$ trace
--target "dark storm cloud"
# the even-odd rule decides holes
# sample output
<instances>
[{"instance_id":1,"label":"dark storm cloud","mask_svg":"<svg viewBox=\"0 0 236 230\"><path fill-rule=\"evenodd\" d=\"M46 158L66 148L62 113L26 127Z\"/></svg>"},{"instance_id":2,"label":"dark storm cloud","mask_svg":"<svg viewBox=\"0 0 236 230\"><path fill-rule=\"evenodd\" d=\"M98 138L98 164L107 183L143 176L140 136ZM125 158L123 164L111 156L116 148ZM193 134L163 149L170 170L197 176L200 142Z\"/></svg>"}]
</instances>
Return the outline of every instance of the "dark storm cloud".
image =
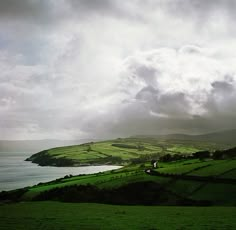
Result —
<instances>
[{"instance_id":1,"label":"dark storm cloud","mask_svg":"<svg viewBox=\"0 0 236 230\"><path fill-rule=\"evenodd\" d=\"M154 85L155 87L156 81L156 74L158 74L158 70L154 68L145 66L138 66L135 71L134 74L138 76L140 78L144 79L145 82L149 85Z\"/></svg>"},{"instance_id":2,"label":"dark storm cloud","mask_svg":"<svg viewBox=\"0 0 236 230\"><path fill-rule=\"evenodd\" d=\"M230 68L229 62L225 60L219 61L213 56L199 47L193 46L185 46L176 51L165 50L161 49L135 56L127 59L126 66L127 70L126 75L129 80L128 84L131 90L127 94L129 98L126 105L121 109L119 122L115 124L110 123L111 133L127 133L127 135L140 133L145 134L180 132L189 133L187 132L200 133L224 129L234 128L236 119L236 108L235 103L236 99L235 80L235 75L227 73ZM132 84L137 88L137 93L132 95L133 89Z\"/></svg>"},{"instance_id":3,"label":"dark storm cloud","mask_svg":"<svg viewBox=\"0 0 236 230\"><path fill-rule=\"evenodd\" d=\"M32 0L10 0L6 1L2 0L0 3L0 18L7 20L20 20L31 21L35 23L59 23L63 20L70 18L76 17L90 20L92 15L98 15L103 17L112 16L120 19L127 18L138 20L145 20L146 15L145 12L158 13L163 10L170 13L173 16L177 16L182 18L189 17L197 22L201 21L206 22L211 15L216 12L220 13L222 16L235 17L236 1L232 0L208 0L204 1L198 0L193 0L189 1L183 0L151 0L147 1L135 0L131 2L121 2L117 0L65 0L67 1L59 0L55 1L51 0L42 0L38 1Z\"/></svg>"},{"instance_id":4,"label":"dark storm cloud","mask_svg":"<svg viewBox=\"0 0 236 230\"><path fill-rule=\"evenodd\" d=\"M212 117L214 121L214 119L222 117L221 118L223 123L227 120L228 123L231 119L235 120L236 108L236 103L235 105L236 97L236 92L235 87L232 82L224 81L216 81L212 83L212 89L208 96L208 98L206 102L205 107L210 115L215 115ZM233 122L232 125L234 124Z\"/></svg>"},{"instance_id":5,"label":"dark storm cloud","mask_svg":"<svg viewBox=\"0 0 236 230\"><path fill-rule=\"evenodd\" d=\"M188 112L190 107L188 102L184 93L178 92L180 93L174 93L170 94L170 93L163 94L159 93L159 89L155 89L151 86L147 86L140 90L135 97L136 99L146 103L145 107L149 108L150 111L154 112L158 115L165 115L170 117L177 116L184 116L189 113Z\"/></svg>"},{"instance_id":6,"label":"dark storm cloud","mask_svg":"<svg viewBox=\"0 0 236 230\"><path fill-rule=\"evenodd\" d=\"M150 100L154 101L157 100L159 93L159 91L151 86L146 86L148 87L145 87L138 92L135 97L135 98L139 100L152 101Z\"/></svg>"},{"instance_id":7,"label":"dark storm cloud","mask_svg":"<svg viewBox=\"0 0 236 230\"><path fill-rule=\"evenodd\" d=\"M116 11L118 7L116 1L106 0L101 1L99 0L69 0L68 2L70 3L74 10L78 11L79 14L85 13L85 14L90 11L97 12L103 12Z\"/></svg>"},{"instance_id":8,"label":"dark storm cloud","mask_svg":"<svg viewBox=\"0 0 236 230\"><path fill-rule=\"evenodd\" d=\"M125 19L131 20L135 23L134 19L138 21L143 20L143 16L138 7L137 9L137 4L143 5L143 1L132 1L134 2L127 1L123 1L122 3L118 0L101 0L103 1L95 0L68 0L67 3L71 8L71 12L77 17L81 19L90 20L92 16L111 17L113 17L120 20Z\"/></svg>"},{"instance_id":9,"label":"dark storm cloud","mask_svg":"<svg viewBox=\"0 0 236 230\"><path fill-rule=\"evenodd\" d=\"M189 1L183 0L177 0L173 1L173 0L168 1L168 0L163 4L165 9L167 9L171 13L180 17L193 17L198 20L202 21L207 19L207 17L211 16L211 14L216 12L221 13L225 16L235 17L236 1L234 0L202 0L193 0Z\"/></svg>"},{"instance_id":10,"label":"dark storm cloud","mask_svg":"<svg viewBox=\"0 0 236 230\"><path fill-rule=\"evenodd\" d=\"M0 121L0 138L21 138L21 132L30 138L49 138L55 133L56 137L69 138L88 136L101 137L121 136L141 133L150 134L165 132L202 132L217 129L233 127L236 119L235 95L236 83L235 54L236 44L232 37L236 6L236 1L225 0L197 0L137 0L129 1L107 0L0 0ZM206 27L206 34L201 30Z\"/></svg>"},{"instance_id":11,"label":"dark storm cloud","mask_svg":"<svg viewBox=\"0 0 236 230\"><path fill-rule=\"evenodd\" d=\"M0 2L0 18L7 20L21 20L30 21L34 23L52 23L56 24L62 22L60 21L70 19L76 17L85 19L89 19L90 15L113 16L117 17L120 16L129 17L133 14L117 0L101 0L103 1L95 0L55 0L57 1L51 0L10 0L6 1L2 0ZM129 4L125 4L125 6L129 6Z\"/></svg>"},{"instance_id":12,"label":"dark storm cloud","mask_svg":"<svg viewBox=\"0 0 236 230\"><path fill-rule=\"evenodd\" d=\"M170 116L174 116L178 117L179 116L184 116L189 113L188 112L190 107L185 95L183 94L185 93L178 92L180 93L176 93L170 94L162 95L159 100L157 106L157 112L158 112L169 115Z\"/></svg>"},{"instance_id":13,"label":"dark storm cloud","mask_svg":"<svg viewBox=\"0 0 236 230\"><path fill-rule=\"evenodd\" d=\"M193 0L189 1L183 0L151 0L147 1L135 0L129 3L122 3L117 0L65 0L67 1L60 0L56 1L50 0L42 0L38 1L32 0L0 0L0 18L7 18L50 18L58 15L54 14L61 12L61 8L64 8L64 13L67 12L69 18L70 11L67 11L69 6L71 11L75 11L80 15L88 15L92 13L96 14L113 15L117 16L120 15L126 16L135 15L142 15L142 10L148 10L155 11L159 9L163 10L164 9L175 15L183 17L189 16L192 17L198 17L199 20L204 19L217 10L228 16L235 16L236 1L232 0L208 0L204 1L198 0Z\"/></svg>"},{"instance_id":14,"label":"dark storm cloud","mask_svg":"<svg viewBox=\"0 0 236 230\"><path fill-rule=\"evenodd\" d=\"M0 17L3 21L3 19L8 20L30 20L38 22L41 21L46 21L51 17L49 13L53 13L52 8L51 1L43 0L38 1L32 0L10 0L4 1L6 0L1 0L0 3Z\"/></svg>"},{"instance_id":15,"label":"dark storm cloud","mask_svg":"<svg viewBox=\"0 0 236 230\"><path fill-rule=\"evenodd\" d=\"M223 93L228 94L234 91L234 87L232 83L231 82L221 81L216 81L212 83L213 91L213 93L217 93L219 92Z\"/></svg>"},{"instance_id":16,"label":"dark storm cloud","mask_svg":"<svg viewBox=\"0 0 236 230\"><path fill-rule=\"evenodd\" d=\"M156 117L151 115L147 113L147 110L143 109L143 105L141 108L137 108L137 104L134 109L133 106L129 106L123 113L126 117L117 124L113 124L106 121L107 132L110 133L122 136L126 135L127 136L132 135L143 134L148 135L153 134L153 135L162 133L166 134L173 133L206 133L210 131L216 131L235 128L236 118L234 115L230 115L215 113L214 116L205 115L197 116L199 115L186 117L184 116L175 117L177 116L167 117ZM99 135L103 135L100 132Z\"/></svg>"}]
</instances>

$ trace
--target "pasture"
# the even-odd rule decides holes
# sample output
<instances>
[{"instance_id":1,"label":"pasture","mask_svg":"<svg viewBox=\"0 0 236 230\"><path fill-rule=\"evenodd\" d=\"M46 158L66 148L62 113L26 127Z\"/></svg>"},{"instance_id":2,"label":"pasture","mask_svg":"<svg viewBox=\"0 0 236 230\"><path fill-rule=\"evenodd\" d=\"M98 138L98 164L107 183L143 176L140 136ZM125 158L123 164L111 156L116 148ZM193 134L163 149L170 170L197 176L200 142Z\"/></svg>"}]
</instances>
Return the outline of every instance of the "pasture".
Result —
<instances>
[{"instance_id":1,"label":"pasture","mask_svg":"<svg viewBox=\"0 0 236 230\"><path fill-rule=\"evenodd\" d=\"M227 229L228 230L232 230L236 229L236 207L185 207L151 206L129 206L109 205L89 203L82 203L78 204L53 202L24 202L26 203L21 203L5 205L0 205L0 229L3 230L7 229L10 230L26 230L43 229L45 230L72 229L115 230L127 229L132 230L140 229L155 230L178 230L183 229L208 230L212 229L217 230Z\"/></svg>"},{"instance_id":2,"label":"pasture","mask_svg":"<svg viewBox=\"0 0 236 230\"><path fill-rule=\"evenodd\" d=\"M119 139L97 142L92 142L79 145L54 148L42 151L31 156L28 160L41 165L67 166L92 165L110 164L123 165L129 164L130 162L145 161L149 160L152 158L158 158L166 154L182 154L189 155L195 152L203 150L207 150L211 151L224 148L225 144L219 144L208 142L199 141L171 140L166 140L151 138L117 138Z\"/></svg>"}]
</instances>

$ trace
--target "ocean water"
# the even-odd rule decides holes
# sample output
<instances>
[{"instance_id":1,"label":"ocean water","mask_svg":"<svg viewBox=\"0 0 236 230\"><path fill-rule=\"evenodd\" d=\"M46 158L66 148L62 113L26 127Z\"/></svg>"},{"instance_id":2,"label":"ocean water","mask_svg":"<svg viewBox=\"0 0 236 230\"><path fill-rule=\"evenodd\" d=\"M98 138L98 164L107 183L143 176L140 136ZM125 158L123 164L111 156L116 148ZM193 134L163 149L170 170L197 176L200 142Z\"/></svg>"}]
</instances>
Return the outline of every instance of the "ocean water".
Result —
<instances>
[{"instance_id":1,"label":"ocean water","mask_svg":"<svg viewBox=\"0 0 236 230\"><path fill-rule=\"evenodd\" d=\"M85 174L90 174L120 168L120 166L94 166L72 167L54 167L46 166L42 167L24 160L33 153L8 152L0 152L0 191L5 191L34 185L40 182L47 182L59 178L63 177L70 174L74 175Z\"/></svg>"}]
</instances>

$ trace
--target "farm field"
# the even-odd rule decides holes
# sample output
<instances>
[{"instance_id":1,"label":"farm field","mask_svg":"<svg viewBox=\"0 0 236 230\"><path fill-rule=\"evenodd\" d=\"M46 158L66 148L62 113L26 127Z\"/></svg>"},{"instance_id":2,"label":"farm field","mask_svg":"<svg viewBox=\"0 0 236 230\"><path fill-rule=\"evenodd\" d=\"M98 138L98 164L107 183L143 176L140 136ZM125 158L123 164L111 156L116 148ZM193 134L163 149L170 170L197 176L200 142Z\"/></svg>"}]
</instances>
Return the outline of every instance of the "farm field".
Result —
<instances>
[{"instance_id":1,"label":"farm field","mask_svg":"<svg viewBox=\"0 0 236 230\"><path fill-rule=\"evenodd\" d=\"M43 183L23 189L0 193L0 229L100 229L195 229L236 229L236 200L235 196L236 190L235 176L236 162L235 158L217 160L213 159L183 158L183 159L167 162L158 162L158 168L153 168L150 161L139 163L132 163L115 170L95 174L74 176L69 175L47 183ZM6 204L10 200L14 203Z\"/></svg>"},{"instance_id":2,"label":"farm field","mask_svg":"<svg viewBox=\"0 0 236 230\"><path fill-rule=\"evenodd\" d=\"M220 160L222 161L217 161L209 162L209 165L206 167L202 168L198 170L196 170L190 173L190 175L203 176L218 176L216 177L223 175L221 174L225 175L225 178L227 178L226 173L231 171L236 168L236 161L234 160Z\"/></svg>"},{"instance_id":3,"label":"farm field","mask_svg":"<svg viewBox=\"0 0 236 230\"><path fill-rule=\"evenodd\" d=\"M85 185L89 184L94 185L99 188L114 188L119 187L123 185L136 182L153 181L158 181L158 182L162 181L164 182L169 180L168 178L158 177L152 177L144 172L144 168L134 167L126 167L119 170L115 170L110 172L106 172L92 175L77 176L70 178L63 178L60 180L54 181L51 183L45 183L40 185L34 186L29 188L27 192L24 194L23 199L31 199L40 193L52 189L57 188L61 188L66 186L81 185Z\"/></svg>"},{"instance_id":4,"label":"farm field","mask_svg":"<svg viewBox=\"0 0 236 230\"><path fill-rule=\"evenodd\" d=\"M23 195L20 198L21 201L28 201L38 199L42 193L51 195L51 191L59 191L61 190L67 193L71 193L70 189L78 189L79 186L92 186L100 191L117 191L128 186L130 186L129 190L132 190L132 186L137 186L141 187L148 183L148 185L152 184L154 187L152 192L155 194L159 186L164 191L159 195L166 194L172 198L166 200L166 204L172 203L175 204L179 202L178 200L186 199L190 199L194 201L208 201L212 204L217 205L235 205L236 201L234 195L236 191L235 178L232 173L236 167L236 160L211 160L201 161L197 159L190 160L182 160L168 163L160 162L158 169L153 170L150 163L129 165L119 169L91 175L69 176L46 183L41 183L35 186L27 188ZM141 195L145 195L147 191L142 189L137 192ZM57 194L54 198L52 194L49 199L57 200ZM147 169L151 169L152 173L146 173ZM212 175L216 179L212 182ZM229 171L230 173L229 177L226 176ZM158 203L155 199L152 203ZM79 189L75 191L80 193ZM59 200L65 198L58 198ZM173 196L175 197L173 201Z\"/></svg>"},{"instance_id":5,"label":"farm field","mask_svg":"<svg viewBox=\"0 0 236 230\"><path fill-rule=\"evenodd\" d=\"M0 229L3 230L7 229L12 230L19 229L17 230L51 229L102 229L107 230L112 229L154 229L175 230L180 229L211 230L209 229L219 230L226 229L231 230L236 229L236 207L185 207L151 206L126 206L82 203L78 204L53 202L26 202L24 203L20 203L0 206Z\"/></svg>"},{"instance_id":6,"label":"farm field","mask_svg":"<svg viewBox=\"0 0 236 230\"><path fill-rule=\"evenodd\" d=\"M155 170L161 173L179 174L183 174L197 176L211 176L225 178L230 178L235 179L234 174L235 174L236 166L236 160L231 159L227 160L214 160L210 159L202 161L198 159L195 159L191 160L186 160L165 164L159 164L160 166L161 167Z\"/></svg>"},{"instance_id":7,"label":"farm field","mask_svg":"<svg viewBox=\"0 0 236 230\"><path fill-rule=\"evenodd\" d=\"M182 195L186 196L195 200L210 200L216 202L217 204L232 205L236 205L236 200L235 196L236 190L236 184L232 181L231 183L222 181L222 183L214 183L211 181L211 177L217 178L228 179L236 179L235 171L236 169L236 160L209 160L201 162L201 161L192 160L192 164L191 161L186 162L181 162L173 164L167 165L165 167L155 170L159 172L166 174L166 173L176 175L186 175L195 176L195 178L189 179L184 178L174 179L168 185L170 190ZM198 176L203 177L210 177L208 181L198 181Z\"/></svg>"},{"instance_id":8,"label":"farm field","mask_svg":"<svg viewBox=\"0 0 236 230\"><path fill-rule=\"evenodd\" d=\"M120 138L113 140L97 142L92 142L79 145L54 148L42 151L31 156L28 160L43 166L47 165L60 166L68 166L91 165L111 164L124 165L138 161L148 160L152 157L159 157L168 154L174 155L175 154L183 154L188 155L198 151L205 150L213 151L213 150L225 148L227 145L209 142L184 140L167 140L151 138L146 138Z\"/></svg>"}]
</instances>

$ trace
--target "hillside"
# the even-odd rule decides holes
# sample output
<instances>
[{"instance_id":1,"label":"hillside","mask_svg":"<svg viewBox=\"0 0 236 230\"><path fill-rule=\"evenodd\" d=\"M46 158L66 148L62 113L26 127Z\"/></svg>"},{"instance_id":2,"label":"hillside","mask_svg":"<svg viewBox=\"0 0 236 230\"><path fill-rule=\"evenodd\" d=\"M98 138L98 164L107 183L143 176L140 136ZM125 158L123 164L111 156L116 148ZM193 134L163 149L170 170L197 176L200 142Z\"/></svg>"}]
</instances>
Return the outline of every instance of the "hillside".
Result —
<instances>
[{"instance_id":1,"label":"hillside","mask_svg":"<svg viewBox=\"0 0 236 230\"><path fill-rule=\"evenodd\" d=\"M186 140L193 141L201 141L206 142L219 143L232 146L236 145L236 129L232 129L234 130L225 130L223 131L210 133L197 135L178 134L158 135L138 135L133 137L138 138L152 138L160 140L183 140L188 141Z\"/></svg>"},{"instance_id":2,"label":"hillside","mask_svg":"<svg viewBox=\"0 0 236 230\"><path fill-rule=\"evenodd\" d=\"M160 146L154 145L146 141L141 143L139 139L118 139L116 140L107 141L99 142L92 142L74 146L60 147L42 151L33 155L29 158L27 160L37 163L42 166L46 165L65 166L69 166L90 165L113 164L124 164L130 162L130 160L135 159L142 157L144 158L149 155L162 153L162 149Z\"/></svg>"},{"instance_id":3,"label":"hillside","mask_svg":"<svg viewBox=\"0 0 236 230\"><path fill-rule=\"evenodd\" d=\"M38 227L46 229L102 229L123 229L203 229L235 229L236 225L235 218L236 194L236 148L210 153L205 151L195 153L192 158L186 158L182 155L177 161L175 157L166 158L164 154L155 169L150 162L140 163L133 163L119 169L90 175L66 176L47 183L41 183L31 187L0 193L0 229L23 229L37 229ZM136 149L132 146L125 146L130 149ZM121 148L119 144L113 147Z\"/></svg>"},{"instance_id":4,"label":"hillside","mask_svg":"<svg viewBox=\"0 0 236 230\"><path fill-rule=\"evenodd\" d=\"M218 141L218 139L222 134L216 133L218 134L209 134L202 136L173 135L153 137L141 136L126 138L120 138L112 140L97 142L91 142L83 144L71 146L53 148L39 152L31 156L31 157L26 160L44 166L48 165L55 166L70 166L93 165L100 165L109 164L124 165L133 162L142 162L154 158L158 158L164 155L169 154L173 155L176 154L180 154L189 155L195 152L204 150L213 151L217 149L222 149L227 148L231 145ZM206 140L203 140L205 136Z\"/></svg>"},{"instance_id":5,"label":"hillside","mask_svg":"<svg viewBox=\"0 0 236 230\"><path fill-rule=\"evenodd\" d=\"M219 159L213 159L215 156L200 159L196 158L165 161L160 161L157 168L153 168L149 162L138 164L131 164L116 170L90 175L83 175L75 176L69 175L51 182L45 183L40 183L35 186L13 191L0 193L0 200L26 201L42 201L49 200L69 202L86 202L116 204L122 204L163 205L188 205L200 206L219 205L236 206L236 200L235 194L236 189L236 149L221 151L221 159L217 150L217 155Z\"/></svg>"}]
</instances>

